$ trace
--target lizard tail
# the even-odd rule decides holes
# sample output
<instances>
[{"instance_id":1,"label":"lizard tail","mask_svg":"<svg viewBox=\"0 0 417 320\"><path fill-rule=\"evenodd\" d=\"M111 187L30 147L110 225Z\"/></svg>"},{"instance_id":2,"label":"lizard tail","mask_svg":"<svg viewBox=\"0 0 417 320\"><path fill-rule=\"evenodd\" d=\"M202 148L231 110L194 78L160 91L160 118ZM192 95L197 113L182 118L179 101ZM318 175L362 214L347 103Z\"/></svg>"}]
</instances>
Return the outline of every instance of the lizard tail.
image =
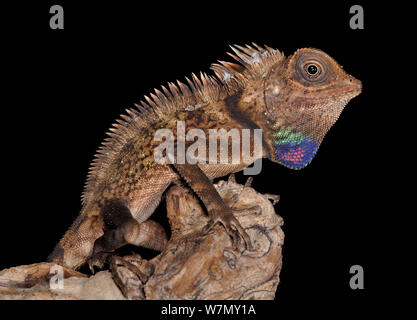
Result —
<instances>
[{"instance_id":1,"label":"lizard tail","mask_svg":"<svg viewBox=\"0 0 417 320\"><path fill-rule=\"evenodd\" d=\"M93 250L95 241L103 235L103 219L99 216L93 216L79 215L72 225L62 238L48 257L46 261L51 262L76 270L81 266L91 257Z\"/></svg>"}]
</instances>

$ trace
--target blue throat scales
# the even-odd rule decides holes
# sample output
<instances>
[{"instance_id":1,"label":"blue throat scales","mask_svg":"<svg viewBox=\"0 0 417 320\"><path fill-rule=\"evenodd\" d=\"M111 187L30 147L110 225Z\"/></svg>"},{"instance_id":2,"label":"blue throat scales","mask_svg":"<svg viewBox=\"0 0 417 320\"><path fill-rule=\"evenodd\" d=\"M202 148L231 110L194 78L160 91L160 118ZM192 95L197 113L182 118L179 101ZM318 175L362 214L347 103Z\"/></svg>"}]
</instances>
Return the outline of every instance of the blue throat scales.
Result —
<instances>
[{"instance_id":1,"label":"blue throat scales","mask_svg":"<svg viewBox=\"0 0 417 320\"><path fill-rule=\"evenodd\" d=\"M305 136L301 133L292 130L286 129L282 129L274 134L274 143L276 150L276 157L279 163L283 165L292 169L300 169L304 167L309 164L314 157L319 147L319 143L311 138Z\"/></svg>"}]
</instances>

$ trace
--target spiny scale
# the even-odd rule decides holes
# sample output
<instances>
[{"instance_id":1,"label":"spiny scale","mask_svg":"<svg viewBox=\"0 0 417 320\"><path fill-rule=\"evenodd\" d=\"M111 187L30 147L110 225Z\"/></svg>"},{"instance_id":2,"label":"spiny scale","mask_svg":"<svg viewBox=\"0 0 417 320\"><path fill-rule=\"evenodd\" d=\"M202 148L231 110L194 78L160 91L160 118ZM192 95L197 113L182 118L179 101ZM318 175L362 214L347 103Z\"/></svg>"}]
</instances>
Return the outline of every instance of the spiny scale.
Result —
<instances>
[{"instance_id":1,"label":"spiny scale","mask_svg":"<svg viewBox=\"0 0 417 320\"><path fill-rule=\"evenodd\" d=\"M236 45L231 48L235 54L229 53L240 65L234 63L221 61L217 64L212 64L211 68L214 72L218 79L203 73L198 77L193 73L190 79L186 77L187 85L179 81L175 84L168 81L168 89L162 85L162 92L156 88L149 96L144 97L145 101L135 104L137 109L127 109L125 114L121 115L121 120L117 120L109 130L108 136L99 148L91 165L82 196L83 206L87 203L91 194L104 176L107 169L118 156L124 145L131 139L135 137L140 129L150 125L159 119L176 110L186 109L187 106L218 101L234 93L244 86L248 80L262 76L263 71L272 64L282 59L282 54L278 51L267 46L263 48L253 43L253 46L246 45L246 47Z\"/></svg>"}]
</instances>

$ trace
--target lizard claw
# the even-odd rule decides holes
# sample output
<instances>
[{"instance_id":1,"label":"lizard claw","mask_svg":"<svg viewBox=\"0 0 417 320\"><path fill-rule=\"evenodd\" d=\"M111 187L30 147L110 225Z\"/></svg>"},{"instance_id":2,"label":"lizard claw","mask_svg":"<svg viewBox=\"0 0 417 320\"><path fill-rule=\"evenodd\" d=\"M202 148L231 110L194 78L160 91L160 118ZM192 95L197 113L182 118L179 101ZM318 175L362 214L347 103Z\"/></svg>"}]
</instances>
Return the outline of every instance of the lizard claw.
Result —
<instances>
[{"instance_id":1,"label":"lizard claw","mask_svg":"<svg viewBox=\"0 0 417 320\"><path fill-rule=\"evenodd\" d=\"M98 267L99 269L103 269L104 265L104 264L108 262L108 258L112 255L110 253L106 252L96 252L96 249L93 253L93 255L87 261L88 266L93 275L94 273L95 275L95 271L94 267Z\"/></svg>"},{"instance_id":2,"label":"lizard claw","mask_svg":"<svg viewBox=\"0 0 417 320\"><path fill-rule=\"evenodd\" d=\"M208 223L203 229L203 232L206 233L212 229L217 223L221 223L224 227L226 231L232 239L232 247L237 248L240 240L242 239L246 247L250 251L254 250L249 236L241 225L239 221L234 217L232 209L227 209L223 211L213 211L209 213L212 218Z\"/></svg>"}]
</instances>

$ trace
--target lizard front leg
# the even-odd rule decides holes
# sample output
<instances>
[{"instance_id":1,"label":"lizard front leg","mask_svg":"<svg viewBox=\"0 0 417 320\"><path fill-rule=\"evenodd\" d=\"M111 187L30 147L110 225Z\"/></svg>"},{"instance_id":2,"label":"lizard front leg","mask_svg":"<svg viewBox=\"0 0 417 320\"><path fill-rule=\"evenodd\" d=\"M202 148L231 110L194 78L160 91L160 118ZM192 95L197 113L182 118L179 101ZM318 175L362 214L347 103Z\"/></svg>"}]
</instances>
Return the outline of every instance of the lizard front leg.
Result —
<instances>
[{"instance_id":1,"label":"lizard front leg","mask_svg":"<svg viewBox=\"0 0 417 320\"><path fill-rule=\"evenodd\" d=\"M233 211L223 200L215 188L210 180L197 164L196 165L186 164L174 164L174 166L180 175L197 195L204 204L211 219L210 221L203 230L203 232L208 232L216 223L220 222L225 228L227 232L232 238L233 246L236 248L240 237L242 238L248 250L252 250L252 246L250 238L239 222L234 216Z\"/></svg>"}]
</instances>

